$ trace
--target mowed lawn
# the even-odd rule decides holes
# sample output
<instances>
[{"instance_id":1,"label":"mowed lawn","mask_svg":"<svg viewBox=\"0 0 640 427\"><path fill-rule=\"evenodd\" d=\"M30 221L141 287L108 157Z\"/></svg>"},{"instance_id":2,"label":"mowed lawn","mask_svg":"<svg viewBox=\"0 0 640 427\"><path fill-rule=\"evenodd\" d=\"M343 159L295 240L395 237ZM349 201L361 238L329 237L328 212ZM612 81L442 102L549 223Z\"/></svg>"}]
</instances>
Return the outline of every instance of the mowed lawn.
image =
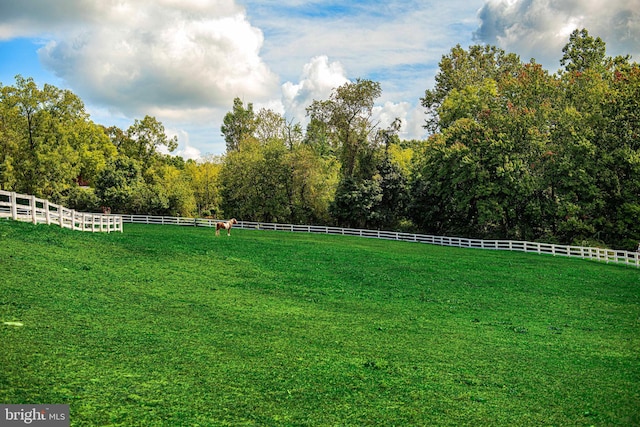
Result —
<instances>
[{"instance_id":1,"label":"mowed lawn","mask_svg":"<svg viewBox=\"0 0 640 427\"><path fill-rule=\"evenodd\" d=\"M581 260L530 254L439 247L422 244L347 237L233 229L232 236L215 237L214 229L126 224L123 234L95 234L0 220L0 403L69 403L72 426L413 426L439 425L500 426L621 426L640 425L640 269Z\"/></svg>"}]
</instances>

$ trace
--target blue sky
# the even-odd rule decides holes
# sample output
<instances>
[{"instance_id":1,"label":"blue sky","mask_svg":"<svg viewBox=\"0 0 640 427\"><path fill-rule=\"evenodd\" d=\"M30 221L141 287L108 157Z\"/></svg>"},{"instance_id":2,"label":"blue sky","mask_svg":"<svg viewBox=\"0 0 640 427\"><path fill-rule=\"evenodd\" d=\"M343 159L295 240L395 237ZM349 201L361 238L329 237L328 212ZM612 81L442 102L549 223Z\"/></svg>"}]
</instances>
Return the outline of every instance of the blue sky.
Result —
<instances>
[{"instance_id":1,"label":"blue sky","mask_svg":"<svg viewBox=\"0 0 640 427\"><path fill-rule=\"evenodd\" d=\"M178 154L188 157L224 153L225 147L219 128L236 95L258 108L270 108L297 122L306 123L305 108L315 99L326 99L334 87L360 77L380 81L383 93L376 106L376 117L384 127L396 117L403 119L402 138L424 138L424 112L418 103L425 90L432 88L439 61L454 45L491 44L518 54L524 62L534 58L551 72L558 70L561 51L573 29L583 27L606 41L608 55L631 54L637 62L640 57L640 0L427 0L412 2L396 0L347 2L327 0L25 0L0 3L0 83L11 86L17 74L73 91L82 98L94 122L126 128L137 118L152 115L162 122L169 134L179 136Z\"/></svg>"},{"instance_id":2,"label":"blue sky","mask_svg":"<svg viewBox=\"0 0 640 427\"><path fill-rule=\"evenodd\" d=\"M43 68L39 60L36 50L40 47L36 40L25 38L19 38L13 40L0 42L0 81L5 85L11 85L14 81L14 76L19 74L25 77L29 76L34 78L40 84L48 83L55 84L64 84L54 75Z\"/></svg>"}]
</instances>

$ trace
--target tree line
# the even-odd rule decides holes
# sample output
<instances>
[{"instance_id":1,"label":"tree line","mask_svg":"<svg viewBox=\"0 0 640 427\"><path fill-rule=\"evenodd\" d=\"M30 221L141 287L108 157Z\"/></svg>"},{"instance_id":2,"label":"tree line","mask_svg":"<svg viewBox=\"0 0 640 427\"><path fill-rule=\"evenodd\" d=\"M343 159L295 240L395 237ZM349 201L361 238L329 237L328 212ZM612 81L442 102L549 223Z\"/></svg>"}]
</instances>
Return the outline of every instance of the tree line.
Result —
<instances>
[{"instance_id":1,"label":"tree line","mask_svg":"<svg viewBox=\"0 0 640 427\"><path fill-rule=\"evenodd\" d=\"M525 63L516 55L492 46L453 47L440 61L434 88L426 90L421 102L426 112L425 126L431 135L425 140L400 140L400 119L385 128L373 119L373 106L382 93L380 83L361 78L334 89L328 99L313 101L307 108L309 123L305 128L270 109L256 110L236 97L220 128L226 143L226 154L193 161L169 154L177 148L177 139L167 137L163 124L148 115L125 130L93 123L77 95L47 84L39 89L32 79L17 76L14 86L0 86L0 188L35 195L81 210L95 211L106 205L114 212L179 216L230 217L255 221L337 225L348 227L390 229L448 235L601 245L635 250L640 240L640 67L627 56L607 57L604 41L583 30L575 30L563 50L562 68L552 75L533 60Z\"/></svg>"}]
</instances>

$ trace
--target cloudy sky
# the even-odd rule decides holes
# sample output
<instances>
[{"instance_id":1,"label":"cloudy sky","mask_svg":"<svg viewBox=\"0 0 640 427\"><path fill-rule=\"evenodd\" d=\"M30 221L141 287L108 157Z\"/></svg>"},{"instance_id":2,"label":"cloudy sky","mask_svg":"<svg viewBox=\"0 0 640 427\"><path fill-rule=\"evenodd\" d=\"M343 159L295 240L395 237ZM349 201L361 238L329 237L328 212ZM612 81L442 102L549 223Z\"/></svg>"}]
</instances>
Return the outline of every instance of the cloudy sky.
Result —
<instances>
[{"instance_id":1,"label":"cloudy sky","mask_svg":"<svg viewBox=\"0 0 640 427\"><path fill-rule=\"evenodd\" d=\"M640 0L423 0L419 1L255 0L25 0L0 2L0 82L4 85L15 84L14 76L33 77L40 86L46 83L71 90L82 98L94 122L126 128L137 118L152 115L163 123L169 135L177 135L180 145L177 153L189 159L204 154L223 154L226 148L219 129L224 116L231 108L235 97L282 113L290 120L306 124L305 109L313 99L326 99L333 88L359 77L380 81L383 92L375 111L383 127L399 116L403 121L402 138L425 138L422 127L424 114L418 99L433 86L439 60L455 45L490 44L518 54L524 62L532 58L554 73L569 35L575 28L585 28L606 42L608 55L629 54L640 63Z\"/></svg>"}]
</instances>

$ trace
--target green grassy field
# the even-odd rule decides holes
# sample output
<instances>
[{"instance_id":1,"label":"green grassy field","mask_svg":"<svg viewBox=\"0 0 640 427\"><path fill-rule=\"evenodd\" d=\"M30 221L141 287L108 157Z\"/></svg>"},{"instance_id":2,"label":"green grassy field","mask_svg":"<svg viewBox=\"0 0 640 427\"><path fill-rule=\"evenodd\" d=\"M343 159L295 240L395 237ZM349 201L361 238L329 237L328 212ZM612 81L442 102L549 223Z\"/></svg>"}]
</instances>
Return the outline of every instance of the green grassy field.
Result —
<instances>
[{"instance_id":1,"label":"green grassy field","mask_svg":"<svg viewBox=\"0 0 640 427\"><path fill-rule=\"evenodd\" d=\"M363 426L367 425L576 426L640 425L640 272L636 269L581 260L528 254L439 247L429 245L336 236L241 230L216 238L212 229L126 224L124 234L93 234L1 220L0 231L0 403L70 403L72 426L254 426Z\"/></svg>"}]
</instances>

